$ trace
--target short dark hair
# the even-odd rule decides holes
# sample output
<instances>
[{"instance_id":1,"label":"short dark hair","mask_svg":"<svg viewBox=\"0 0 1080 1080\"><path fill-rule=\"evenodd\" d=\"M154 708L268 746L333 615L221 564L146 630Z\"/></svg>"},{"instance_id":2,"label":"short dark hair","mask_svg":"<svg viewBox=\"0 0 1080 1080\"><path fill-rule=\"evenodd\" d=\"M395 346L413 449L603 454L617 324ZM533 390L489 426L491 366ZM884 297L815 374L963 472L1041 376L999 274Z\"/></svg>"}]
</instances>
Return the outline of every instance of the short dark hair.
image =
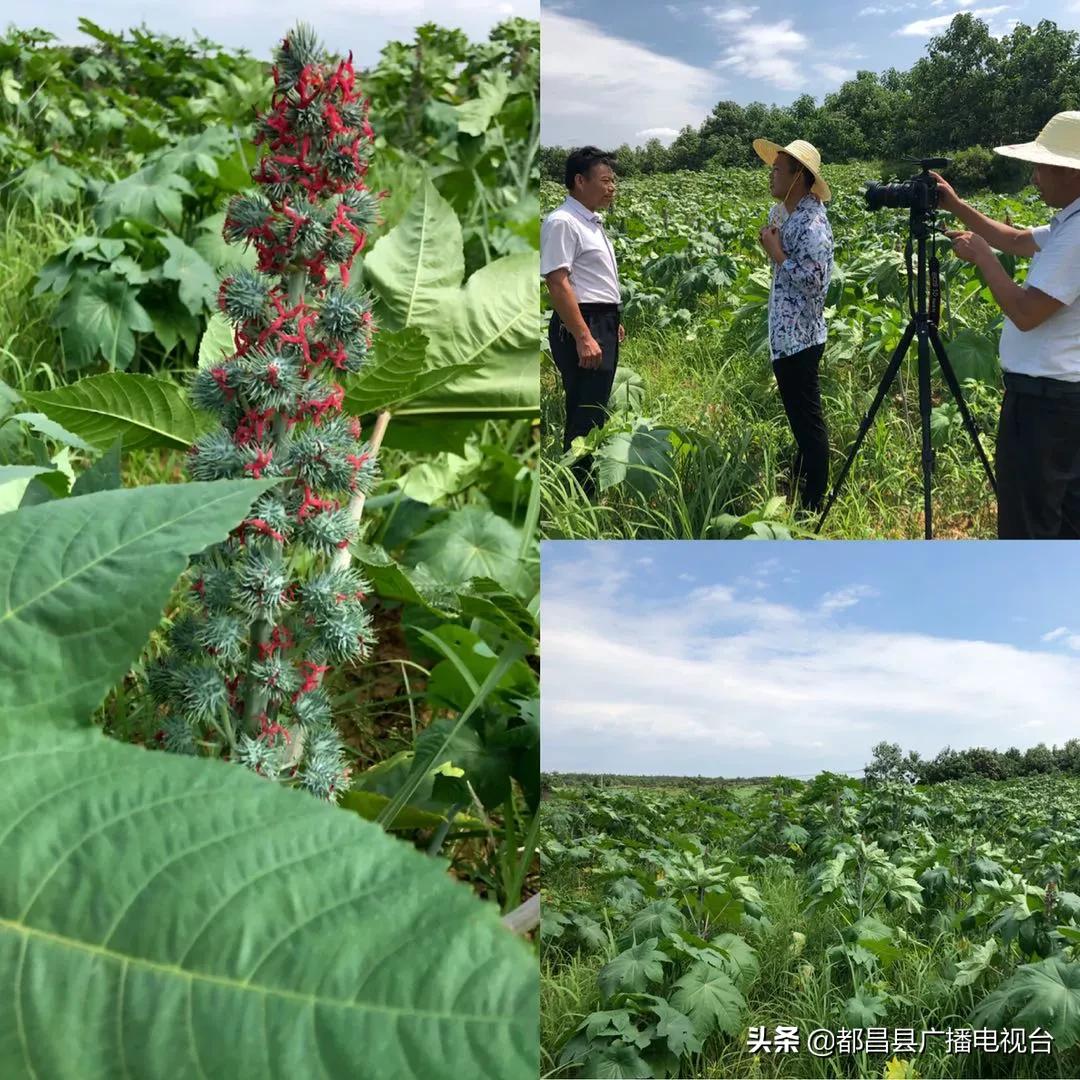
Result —
<instances>
[{"instance_id":1,"label":"short dark hair","mask_svg":"<svg viewBox=\"0 0 1080 1080\"><path fill-rule=\"evenodd\" d=\"M590 170L597 165L608 165L614 172L615 166L615 159L613 155L594 146L584 146L571 151L567 157L565 167L565 185L568 190L573 190L576 175L581 174L588 177Z\"/></svg>"}]
</instances>

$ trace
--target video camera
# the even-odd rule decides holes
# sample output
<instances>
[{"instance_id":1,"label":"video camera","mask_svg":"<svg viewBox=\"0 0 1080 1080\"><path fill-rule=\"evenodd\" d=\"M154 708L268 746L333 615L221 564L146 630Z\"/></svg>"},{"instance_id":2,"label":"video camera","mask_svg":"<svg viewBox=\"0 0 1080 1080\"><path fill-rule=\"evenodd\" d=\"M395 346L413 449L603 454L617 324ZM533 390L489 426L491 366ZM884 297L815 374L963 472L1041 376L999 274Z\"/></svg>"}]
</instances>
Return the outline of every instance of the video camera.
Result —
<instances>
[{"instance_id":1,"label":"video camera","mask_svg":"<svg viewBox=\"0 0 1080 1080\"><path fill-rule=\"evenodd\" d=\"M931 213L938 207L938 184L928 170L947 168L951 159L943 158L909 159L921 168L921 173L906 181L868 182L864 193L867 207L874 212L884 208L909 209L916 212Z\"/></svg>"}]
</instances>

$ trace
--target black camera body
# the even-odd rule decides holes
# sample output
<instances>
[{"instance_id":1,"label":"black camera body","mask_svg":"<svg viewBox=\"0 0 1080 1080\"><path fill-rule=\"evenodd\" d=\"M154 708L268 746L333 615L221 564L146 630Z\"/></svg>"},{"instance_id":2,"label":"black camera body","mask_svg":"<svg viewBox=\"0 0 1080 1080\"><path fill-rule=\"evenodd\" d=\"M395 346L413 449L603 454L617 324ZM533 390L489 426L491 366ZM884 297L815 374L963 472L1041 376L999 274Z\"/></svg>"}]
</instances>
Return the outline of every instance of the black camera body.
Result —
<instances>
[{"instance_id":1,"label":"black camera body","mask_svg":"<svg viewBox=\"0 0 1080 1080\"><path fill-rule=\"evenodd\" d=\"M913 213L930 214L938 208L938 184L928 170L945 168L951 163L949 158L928 158L924 159L910 159L923 170L917 175L908 180L887 182L871 182L867 184L864 195L868 209L875 212L884 208L897 209L910 209Z\"/></svg>"}]
</instances>

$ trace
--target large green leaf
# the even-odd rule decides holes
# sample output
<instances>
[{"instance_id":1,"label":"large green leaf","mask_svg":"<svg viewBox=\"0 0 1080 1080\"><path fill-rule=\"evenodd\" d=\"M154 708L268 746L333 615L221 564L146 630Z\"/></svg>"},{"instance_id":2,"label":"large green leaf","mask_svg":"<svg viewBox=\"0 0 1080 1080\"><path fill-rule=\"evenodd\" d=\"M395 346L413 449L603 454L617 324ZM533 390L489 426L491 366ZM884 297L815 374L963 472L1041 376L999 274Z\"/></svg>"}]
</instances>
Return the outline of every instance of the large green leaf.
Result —
<instances>
[{"instance_id":1,"label":"large green leaf","mask_svg":"<svg viewBox=\"0 0 1080 1080\"><path fill-rule=\"evenodd\" d=\"M453 512L411 541L406 550L407 560L414 565L422 563L438 578L453 586L464 586L471 578L491 578L515 595L527 597L533 593L535 585L533 573L520 557L521 545L521 531L507 520L482 507L470 506Z\"/></svg>"},{"instance_id":2,"label":"large green leaf","mask_svg":"<svg viewBox=\"0 0 1080 1080\"><path fill-rule=\"evenodd\" d=\"M617 992L642 992L651 983L660 983L663 979L663 965L671 962L669 958L657 948L658 939L654 937L638 943L618 955L600 969L597 978L600 989L605 998L609 998Z\"/></svg>"},{"instance_id":3,"label":"large green leaf","mask_svg":"<svg viewBox=\"0 0 1080 1080\"><path fill-rule=\"evenodd\" d=\"M497 627L508 636L529 645L535 645L538 628L538 619L522 602L490 578L473 578L462 587L454 588L434 577L424 564L411 568L398 564L382 547L354 544L351 549L352 555L372 585L375 593L383 600L397 600L420 605L441 618L466 617L480 619Z\"/></svg>"},{"instance_id":4,"label":"large green leaf","mask_svg":"<svg viewBox=\"0 0 1080 1080\"><path fill-rule=\"evenodd\" d=\"M86 367L104 358L112 367L124 369L129 365L135 353L135 332L151 332L154 328L152 320L137 298L137 290L121 278L104 273L92 278L80 278L58 305L53 321L61 330L68 366L72 368Z\"/></svg>"},{"instance_id":5,"label":"large green leaf","mask_svg":"<svg viewBox=\"0 0 1080 1080\"><path fill-rule=\"evenodd\" d=\"M200 341L198 352L198 366L202 368L211 367L234 355L236 350L233 328L222 312L215 312L207 322L205 330Z\"/></svg>"},{"instance_id":6,"label":"large green leaf","mask_svg":"<svg viewBox=\"0 0 1080 1080\"><path fill-rule=\"evenodd\" d=\"M451 207L427 180L400 223L376 243L364 263L365 273L377 296L380 320L392 331L416 326L428 336L428 361L435 366L454 364L483 365L409 401L399 412L406 416L533 416L539 412L539 348L540 319L538 257L535 252L499 258L478 271L461 287L464 270L461 227Z\"/></svg>"},{"instance_id":7,"label":"large green leaf","mask_svg":"<svg viewBox=\"0 0 1080 1080\"><path fill-rule=\"evenodd\" d=\"M477 365L449 363L432 366L427 361L428 336L414 326L397 331L385 331L376 335L374 357L371 363L348 381L345 402L346 409L357 416L392 407L396 411L404 403L433 391L447 382L473 370Z\"/></svg>"},{"instance_id":8,"label":"large green leaf","mask_svg":"<svg viewBox=\"0 0 1080 1080\"><path fill-rule=\"evenodd\" d=\"M16 413L6 419L10 421L19 421L25 423L43 436L75 448L88 451L93 450L92 446L75 434L68 431L55 421L41 413Z\"/></svg>"},{"instance_id":9,"label":"large green leaf","mask_svg":"<svg viewBox=\"0 0 1080 1080\"><path fill-rule=\"evenodd\" d=\"M192 245L215 270L219 271L240 266L252 269L256 267L258 259L256 250L252 246L231 243L226 240L222 234L225 216L225 211L221 211L204 219L197 224L198 234Z\"/></svg>"},{"instance_id":10,"label":"large green leaf","mask_svg":"<svg viewBox=\"0 0 1080 1080\"><path fill-rule=\"evenodd\" d=\"M0 752L0 858L12 872L0 875L0 1046L5 1078L138 1077L142 1080L209 1077L472 1078L525 1080L538 1074L538 971L528 948L500 925L496 910L447 877L440 866L366 821L229 764L147 751L113 742L95 732L29 731Z\"/></svg>"},{"instance_id":11,"label":"large green leaf","mask_svg":"<svg viewBox=\"0 0 1080 1080\"><path fill-rule=\"evenodd\" d=\"M654 494L663 482L663 478L672 476L674 471L674 450L671 430L652 426L648 421L638 420L632 432L619 432L607 439L595 453L600 491L605 491L622 482L637 492L648 495Z\"/></svg>"},{"instance_id":12,"label":"large green leaf","mask_svg":"<svg viewBox=\"0 0 1080 1080\"><path fill-rule=\"evenodd\" d=\"M96 223L103 230L119 220L129 220L154 225L168 225L174 228L179 227L183 210L182 195L194 193L192 187L183 176L176 172L167 160L159 160L127 177L105 187L94 213Z\"/></svg>"},{"instance_id":13,"label":"large green leaf","mask_svg":"<svg viewBox=\"0 0 1080 1080\"><path fill-rule=\"evenodd\" d=\"M887 1000L883 995L871 992L860 988L854 995L846 1001L842 1013L844 1021L852 1026L861 1028L872 1027L879 1023L887 1014Z\"/></svg>"},{"instance_id":14,"label":"large green leaf","mask_svg":"<svg viewBox=\"0 0 1080 1080\"><path fill-rule=\"evenodd\" d=\"M43 207L55 205L66 206L75 201L84 185L83 176L60 162L50 154L29 166L19 179L17 190L22 196L35 201Z\"/></svg>"},{"instance_id":15,"label":"large green leaf","mask_svg":"<svg viewBox=\"0 0 1080 1080\"><path fill-rule=\"evenodd\" d=\"M505 71L497 70L489 77L483 78L476 87L475 96L463 103L454 107L458 122L458 130L463 134L474 136L482 135L502 108L509 92L509 81Z\"/></svg>"},{"instance_id":16,"label":"large green leaf","mask_svg":"<svg viewBox=\"0 0 1080 1080\"><path fill-rule=\"evenodd\" d=\"M123 437L125 449L144 449L158 446L185 449L191 446L199 432L199 420L180 388L168 381L129 373L109 373L86 378L52 391L25 392L25 399L55 421L99 448L107 448L119 437Z\"/></svg>"},{"instance_id":17,"label":"large green leaf","mask_svg":"<svg viewBox=\"0 0 1080 1080\"><path fill-rule=\"evenodd\" d=\"M970 378L995 386L1000 383L1000 369L996 340L966 327L945 345L948 357L957 377L961 381Z\"/></svg>"},{"instance_id":18,"label":"large green leaf","mask_svg":"<svg viewBox=\"0 0 1080 1080\"><path fill-rule=\"evenodd\" d=\"M180 301L192 315L198 315L212 303L218 287L218 281L214 269L199 252L186 244L176 236L164 234L159 239L170 255L162 267L164 278L177 282Z\"/></svg>"},{"instance_id":19,"label":"large green leaf","mask_svg":"<svg viewBox=\"0 0 1080 1080\"><path fill-rule=\"evenodd\" d=\"M746 1001L729 975L704 961L696 961L676 983L671 1003L690 1018L698 1036L704 1038L718 1030L737 1036L741 1028L741 1015L746 1006Z\"/></svg>"},{"instance_id":20,"label":"large green leaf","mask_svg":"<svg viewBox=\"0 0 1080 1080\"><path fill-rule=\"evenodd\" d=\"M981 1027L1019 1026L1031 1030L1040 1026L1052 1035L1059 1050L1066 1050L1080 1042L1080 962L1070 962L1060 956L1051 956L1037 963L1021 965L1011 977L982 1001L972 1013L972 1024Z\"/></svg>"},{"instance_id":21,"label":"large green leaf","mask_svg":"<svg viewBox=\"0 0 1080 1080\"><path fill-rule=\"evenodd\" d=\"M171 589L190 556L225 538L272 482L243 480L156 486L102 492L44 504L0 516L0 662L0 731L11 731L18 725L74 725L85 721L109 688L124 675L160 618Z\"/></svg>"},{"instance_id":22,"label":"large green leaf","mask_svg":"<svg viewBox=\"0 0 1080 1080\"><path fill-rule=\"evenodd\" d=\"M17 509L27 488L35 477L52 471L48 467L23 465L0 465L0 514Z\"/></svg>"}]
</instances>

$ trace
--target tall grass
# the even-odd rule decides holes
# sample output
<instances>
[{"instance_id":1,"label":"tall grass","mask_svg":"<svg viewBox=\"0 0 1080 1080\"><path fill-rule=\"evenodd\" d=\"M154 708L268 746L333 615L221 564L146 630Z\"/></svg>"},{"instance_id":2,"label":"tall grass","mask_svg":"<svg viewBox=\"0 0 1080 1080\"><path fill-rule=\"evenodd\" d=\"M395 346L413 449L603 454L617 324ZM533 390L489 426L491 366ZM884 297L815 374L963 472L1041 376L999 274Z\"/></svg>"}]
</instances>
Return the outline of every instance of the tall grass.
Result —
<instances>
[{"instance_id":1,"label":"tall grass","mask_svg":"<svg viewBox=\"0 0 1080 1080\"><path fill-rule=\"evenodd\" d=\"M36 274L48 258L64 248L76 236L89 230L88 215L81 205L61 211L45 210L30 201L22 200L0 208L0 380L17 390L50 389L64 382L60 333L48 324L56 302L52 295L32 296Z\"/></svg>"},{"instance_id":2,"label":"tall grass","mask_svg":"<svg viewBox=\"0 0 1080 1080\"><path fill-rule=\"evenodd\" d=\"M634 332L623 346L620 361L642 375L645 396L638 413L693 432L701 450L680 457L673 477L661 480L659 490L646 499L617 484L590 506L566 467L560 464L564 402L557 372L546 356L542 367L545 479L543 530L550 539L698 539L718 536L714 520L721 512L740 516L765 505L772 496L784 496L788 506L779 519L801 533L811 533L817 520L797 509L792 500L793 440L767 357L733 346L729 331L703 323L689 332L678 328ZM828 538L920 538L923 533L917 370L913 360L905 363L869 434L821 535ZM936 449L933 495L934 535L944 538L989 538L996 534L996 502L965 431L954 429ZM888 357L833 361L827 348L822 367L823 408L832 447L831 478L835 480L877 386ZM999 394L989 386L967 383L964 391L992 460ZM951 400L942 382L935 381L934 405Z\"/></svg>"}]
</instances>

